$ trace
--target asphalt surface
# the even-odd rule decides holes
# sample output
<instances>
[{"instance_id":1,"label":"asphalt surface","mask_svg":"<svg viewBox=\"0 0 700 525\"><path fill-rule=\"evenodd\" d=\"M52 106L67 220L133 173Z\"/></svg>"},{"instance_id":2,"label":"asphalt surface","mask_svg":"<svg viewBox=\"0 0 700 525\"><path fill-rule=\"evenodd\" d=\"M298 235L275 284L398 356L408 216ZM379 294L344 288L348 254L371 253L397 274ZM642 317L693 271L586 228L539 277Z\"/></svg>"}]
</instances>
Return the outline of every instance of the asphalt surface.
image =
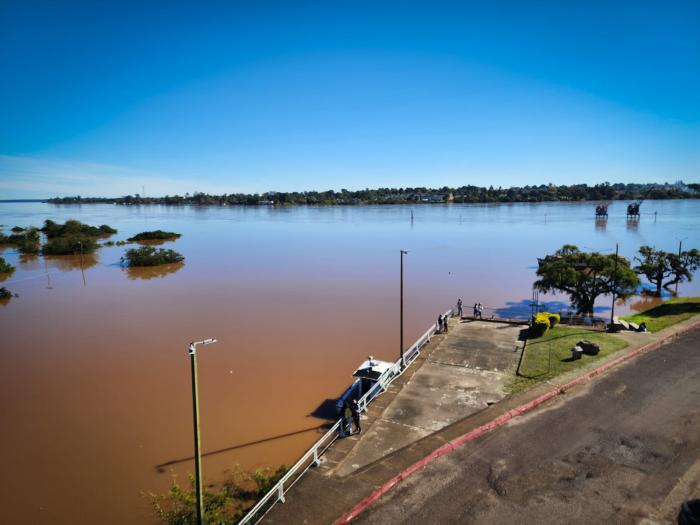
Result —
<instances>
[{"instance_id":1,"label":"asphalt surface","mask_svg":"<svg viewBox=\"0 0 700 525\"><path fill-rule=\"evenodd\" d=\"M673 523L681 500L690 497L700 497L700 330L695 329L676 340L546 404L529 415L521 417L435 461L402 482L361 514L353 523L508 523L528 524Z\"/></svg>"}]
</instances>

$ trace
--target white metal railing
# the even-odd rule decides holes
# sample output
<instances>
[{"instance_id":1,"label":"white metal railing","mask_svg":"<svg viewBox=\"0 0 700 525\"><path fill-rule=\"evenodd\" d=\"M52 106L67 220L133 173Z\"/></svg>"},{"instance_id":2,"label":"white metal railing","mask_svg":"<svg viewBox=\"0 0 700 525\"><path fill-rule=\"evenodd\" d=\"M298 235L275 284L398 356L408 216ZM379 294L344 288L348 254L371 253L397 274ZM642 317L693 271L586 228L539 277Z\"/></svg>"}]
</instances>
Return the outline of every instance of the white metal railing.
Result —
<instances>
[{"instance_id":1,"label":"white metal railing","mask_svg":"<svg viewBox=\"0 0 700 525\"><path fill-rule=\"evenodd\" d=\"M320 465L320 458L339 436L342 419L338 419L333 425L286 473L257 503L238 523L238 525L257 523L269 512L278 501L285 502L285 495L310 467ZM358 408L360 413L365 411L369 403L380 394L418 358L421 349L437 331L437 324L433 324L409 349L404 352L404 365L402 370L401 359L397 360L391 367L380 376L376 382L358 401ZM452 316L454 310L451 308L442 315Z\"/></svg>"}]
</instances>

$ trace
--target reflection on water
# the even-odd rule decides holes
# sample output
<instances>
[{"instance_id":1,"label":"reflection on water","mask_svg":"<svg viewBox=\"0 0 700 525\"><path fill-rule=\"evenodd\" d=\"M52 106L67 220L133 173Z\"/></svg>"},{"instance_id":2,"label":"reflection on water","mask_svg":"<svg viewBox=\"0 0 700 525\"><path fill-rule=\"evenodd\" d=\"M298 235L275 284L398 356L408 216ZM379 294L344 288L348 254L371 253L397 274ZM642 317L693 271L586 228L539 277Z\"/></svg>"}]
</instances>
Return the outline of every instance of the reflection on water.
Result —
<instances>
[{"instance_id":1,"label":"reflection on water","mask_svg":"<svg viewBox=\"0 0 700 525\"><path fill-rule=\"evenodd\" d=\"M607 218L602 218L604 219L596 219L595 222L595 229L599 232L603 232L606 230L607 226Z\"/></svg>"},{"instance_id":2,"label":"reflection on water","mask_svg":"<svg viewBox=\"0 0 700 525\"><path fill-rule=\"evenodd\" d=\"M627 230L631 232L635 232L638 230L639 224L639 219L637 218L631 218L627 220L626 226Z\"/></svg>"},{"instance_id":3,"label":"reflection on water","mask_svg":"<svg viewBox=\"0 0 700 525\"><path fill-rule=\"evenodd\" d=\"M99 261L98 256L94 254L74 255L52 256L44 256L45 261L48 268L54 268L65 272L75 270L85 270L93 267L97 265Z\"/></svg>"},{"instance_id":4,"label":"reflection on water","mask_svg":"<svg viewBox=\"0 0 700 525\"><path fill-rule=\"evenodd\" d=\"M129 279L135 280L140 279L146 280L165 277L178 271L184 267L184 263L175 263L171 264L147 267L125 267L124 269Z\"/></svg>"},{"instance_id":5,"label":"reflection on water","mask_svg":"<svg viewBox=\"0 0 700 525\"><path fill-rule=\"evenodd\" d=\"M636 312L640 312L654 307L659 305L665 301L666 299L662 297L657 297L649 295L636 296L633 300L628 301L630 304L630 309Z\"/></svg>"},{"instance_id":6,"label":"reflection on water","mask_svg":"<svg viewBox=\"0 0 700 525\"><path fill-rule=\"evenodd\" d=\"M178 239L154 239L150 240L138 240L133 242L137 244L139 245L150 246L156 246L164 244L167 242L174 242Z\"/></svg>"},{"instance_id":7,"label":"reflection on water","mask_svg":"<svg viewBox=\"0 0 700 525\"><path fill-rule=\"evenodd\" d=\"M6 424L0 433L0 478L4 497L14 505L0 505L0 523L47 523L67 525L75 522L74 493L91 495L81 501L81 523L105 523L105 509L109 509L109 523L152 524L156 521L142 491L166 492L171 477L155 472L158 466L172 467L182 479L193 467L190 374L187 345L191 340L215 337L221 342L201 352L199 364L201 424L205 483L223 479L223 472L237 462L243 469L293 463L314 440L323 402L338 397L353 379L352 372L370 354L386 360L397 358L399 249L405 249L405 337L408 345L460 296L468 312L476 301L505 316L528 315L538 259L567 243L607 249L620 242L620 254L631 260L641 243L677 251L677 237L688 237L683 246L700 247L700 201L659 201L657 223L644 219L633 232L627 229L624 203L611 203L605 229L590 228L594 203L390 206L270 208L67 205L58 207L39 203L0 204L0 223L28 226L74 218L88 224L110 224L126 237L151 229L174 230L184 234L172 246L186 257L186 265L131 269L118 265L126 247L106 246L99 250L99 265L83 260L90 286L80 286L79 257L20 259L15 249L3 254L17 269L7 287L21 295L0 310L2 348L22 351L0 351L0 412ZM549 308L566 311L567 296L538 297ZM682 295L700 295L700 278L679 287ZM610 297L596 302L596 312L609 314ZM627 305L615 309L620 316L630 309Z\"/></svg>"},{"instance_id":8,"label":"reflection on water","mask_svg":"<svg viewBox=\"0 0 700 525\"><path fill-rule=\"evenodd\" d=\"M53 267L61 271L84 270L97 266L99 262L98 254L90 254L66 256L47 257L47 261L50 267Z\"/></svg>"}]
</instances>

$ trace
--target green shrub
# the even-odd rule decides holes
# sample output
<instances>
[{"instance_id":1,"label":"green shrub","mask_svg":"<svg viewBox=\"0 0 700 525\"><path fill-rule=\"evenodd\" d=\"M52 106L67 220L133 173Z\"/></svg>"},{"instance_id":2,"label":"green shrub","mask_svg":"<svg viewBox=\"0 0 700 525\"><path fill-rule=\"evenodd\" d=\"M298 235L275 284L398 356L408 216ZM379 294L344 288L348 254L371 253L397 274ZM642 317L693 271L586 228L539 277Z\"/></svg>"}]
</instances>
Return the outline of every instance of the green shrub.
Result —
<instances>
[{"instance_id":1,"label":"green shrub","mask_svg":"<svg viewBox=\"0 0 700 525\"><path fill-rule=\"evenodd\" d=\"M535 338L543 336L547 331L550 327L550 323L549 314L546 312L539 312L533 317L530 329L528 334L530 338Z\"/></svg>"},{"instance_id":2,"label":"green shrub","mask_svg":"<svg viewBox=\"0 0 700 525\"><path fill-rule=\"evenodd\" d=\"M15 269L15 267L8 263L6 261L3 257L0 257L0 274L10 274L14 273Z\"/></svg>"},{"instance_id":3,"label":"green shrub","mask_svg":"<svg viewBox=\"0 0 700 525\"><path fill-rule=\"evenodd\" d=\"M182 236L181 234L173 232L168 232L160 230L153 231L142 232L128 239L128 241L132 242L149 241L156 241L175 240Z\"/></svg>"},{"instance_id":4,"label":"green shrub","mask_svg":"<svg viewBox=\"0 0 700 525\"><path fill-rule=\"evenodd\" d=\"M52 238L42 247L42 255L72 255L93 253L97 249L98 245L93 237L89 237L82 235L68 235L64 236Z\"/></svg>"},{"instance_id":5,"label":"green shrub","mask_svg":"<svg viewBox=\"0 0 700 525\"><path fill-rule=\"evenodd\" d=\"M156 248L149 246L145 246L138 248L130 249L126 251L124 259L130 267L147 266L156 266L165 264L178 263L184 261L184 256L173 250Z\"/></svg>"},{"instance_id":6,"label":"green shrub","mask_svg":"<svg viewBox=\"0 0 700 525\"><path fill-rule=\"evenodd\" d=\"M220 525L235 525L255 503L260 498L270 490L288 470L284 465L273 472L269 469L258 469L253 474L236 470L228 477L219 488L209 486L203 487L204 522ZM152 504L159 521L165 525L196 525L196 496L194 488L194 479L189 475L189 487L182 487L174 478L170 490L164 495L150 494Z\"/></svg>"},{"instance_id":7,"label":"green shrub","mask_svg":"<svg viewBox=\"0 0 700 525\"><path fill-rule=\"evenodd\" d=\"M25 228L17 226L14 226L11 230L14 234L18 234L24 232Z\"/></svg>"},{"instance_id":8,"label":"green shrub","mask_svg":"<svg viewBox=\"0 0 700 525\"><path fill-rule=\"evenodd\" d=\"M0 287L0 300L5 301L6 301L12 298L12 293L4 287Z\"/></svg>"}]
</instances>

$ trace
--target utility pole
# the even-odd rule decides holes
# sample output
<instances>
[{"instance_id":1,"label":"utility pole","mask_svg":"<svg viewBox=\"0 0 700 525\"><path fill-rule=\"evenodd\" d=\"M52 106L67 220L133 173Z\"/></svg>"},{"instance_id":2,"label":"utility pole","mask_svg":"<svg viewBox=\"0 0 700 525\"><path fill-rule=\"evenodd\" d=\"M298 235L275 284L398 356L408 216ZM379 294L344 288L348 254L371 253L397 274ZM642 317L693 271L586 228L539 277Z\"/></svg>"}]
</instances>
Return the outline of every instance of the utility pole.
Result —
<instances>
[{"instance_id":1,"label":"utility pole","mask_svg":"<svg viewBox=\"0 0 700 525\"><path fill-rule=\"evenodd\" d=\"M679 263L680 265L680 261L682 252L682 243L683 239L679 240L679 248L678 253ZM678 293L678 280L675 284L675 292L674 292L677 297Z\"/></svg>"},{"instance_id":2,"label":"utility pole","mask_svg":"<svg viewBox=\"0 0 700 525\"><path fill-rule=\"evenodd\" d=\"M403 284L403 256L409 252L402 249L400 251L400 352L401 370L403 371L405 367L404 356L404 324L403 305L404 301Z\"/></svg>"},{"instance_id":3,"label":"utility pole","mask_svg":"<svg viewBox=\"0 0 700 525\"><path fill-rule=\"evenodd\" d=\"M614 316L616 295L617 283L618 253L619 255L619 244L616 242L615 259L613 279L613 287L612 302L610 324L610 330L612 331L614 328Z\"/></svg>"}]
</instances>

